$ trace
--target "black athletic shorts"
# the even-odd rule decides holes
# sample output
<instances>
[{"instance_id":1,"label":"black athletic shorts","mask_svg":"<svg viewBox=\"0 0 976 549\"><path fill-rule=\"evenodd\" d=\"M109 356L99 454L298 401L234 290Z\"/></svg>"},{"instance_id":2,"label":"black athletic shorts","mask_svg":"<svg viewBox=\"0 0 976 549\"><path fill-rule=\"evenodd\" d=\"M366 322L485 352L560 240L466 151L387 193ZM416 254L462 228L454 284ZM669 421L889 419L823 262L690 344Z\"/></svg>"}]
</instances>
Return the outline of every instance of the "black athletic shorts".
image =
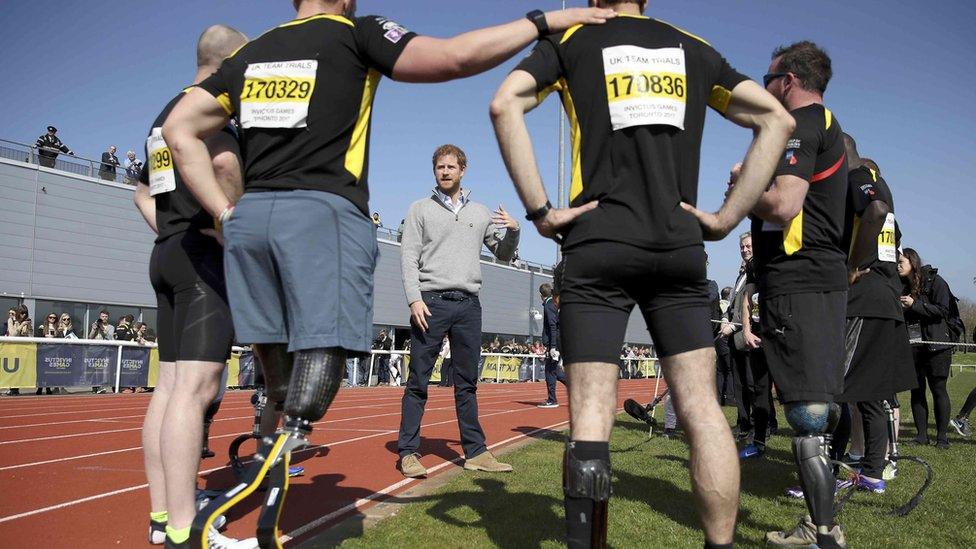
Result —
<instances>
[{"instance_id":1,"label":"black athletic shorts","mask_svg":"<svg viewBox=\"0 0 976 549\"><path fill-rule=\"evenodd\" d=\"M158 298L157 329L160 362L189 361L225 362L229 357L233 338L233 329L225 288L222 247L216 240L193 230L172 235L154 246L150 261L150 279Z\"/></svg>"},{"instance_id":2,"label":"black athletic shorts","mask_svg":"<svg viewBox=\"0 0 976 549\"><path fill-rule=\"evenodd\" d=\"M781 402L832 402L842 394L844 385L845 332L847 291L811 292L778 295L770 298L760 297L760 307L762 348Z\"/></svg>"},{"instance_id":3,"label":"black athletic shorts","mask_svg":"<svg viewBox=\"0 0 976 549\"><path fill-rule=\"evenodd\" d=\"M907 331L904 322L892 319L849 317L846 325L845 368L844 392L837 400L841 402L855 402L884 400L899 392L915 388L917 383Z\"/></svg>"},{"instance_id":4,"label":"black athletic shorts","mask_svg":"<svg viewBox=\"0 0 976 549\"><path fill-rule=\"evenodd\" d=\"M589 362L618 363L628 322L635 304L640 308L659 357L666 357L693 350L713 347L706 273L706 259L703 246L699 245L664 251L655 251L617 242L599 241L574 246L564 252L564 272L560 306L561 339L564 361L568 363Z\"/></svg>"}]
</instances>

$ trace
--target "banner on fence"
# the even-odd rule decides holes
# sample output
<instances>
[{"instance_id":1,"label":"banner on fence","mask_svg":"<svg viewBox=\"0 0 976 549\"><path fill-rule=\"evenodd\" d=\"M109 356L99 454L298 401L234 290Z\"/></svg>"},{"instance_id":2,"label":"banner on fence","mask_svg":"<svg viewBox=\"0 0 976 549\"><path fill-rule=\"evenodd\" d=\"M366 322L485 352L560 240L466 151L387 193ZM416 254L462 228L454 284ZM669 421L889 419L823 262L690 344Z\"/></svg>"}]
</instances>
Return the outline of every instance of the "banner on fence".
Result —
<instances>
[{"instance_id":1,"label":"banner on fence","mask_svg":"<svg viewBox=\"0 0 976 549\"><path fill-rule=\"evenodd\" d=\"M120 377L120 387L141 387L148 386L149 382L149 374L151 359L150 347L122 347L122 359Z\"/></svg>"},{"instance_id":2,"label":"banner on fence","mask_svg":"<svg viewBox=\"0 0 976 549\"><path fill-rule=\"evenodd\" d=\"M36 344L0 343L0 388L11 388L32 387L36 386Z\"/></svg>"},{"instance_id":3,"label":"banner on fence","mask_svg":"<svg viewBox=\"0 0 976 549\"><path fill-rule=\"evenodd\" d=\"M236 360L238 364L238 374L234 377L233 372L229 372L228 379L228 384L232 383L232 380L237 380L237 386L244 387L255 385L256 369L256 363L253 353L248 352L240 354L234 353L231 359L232 364Z\"/></svg>"},{"instance_id":4,"label":"banner on fence","mask_svg":"<svg viewBox=\"0 0 976 549\"><path fill-rule=\"evenodd\" d=\"M522 359L515 357L507 357L485 356L481 375L481 379L512 381L519 381Z\"/></svg>"},{"instance_id":5,"label":"banner on fence","mask_svg":"<svg viewBox=\"0 0 976 549\"><path fill-rule=\"evenodd\" d=\"M36 344L36 387L90 386L114 386L116 369L118 362L118 347L104 345Z\"/></svg>"}]
</instances>

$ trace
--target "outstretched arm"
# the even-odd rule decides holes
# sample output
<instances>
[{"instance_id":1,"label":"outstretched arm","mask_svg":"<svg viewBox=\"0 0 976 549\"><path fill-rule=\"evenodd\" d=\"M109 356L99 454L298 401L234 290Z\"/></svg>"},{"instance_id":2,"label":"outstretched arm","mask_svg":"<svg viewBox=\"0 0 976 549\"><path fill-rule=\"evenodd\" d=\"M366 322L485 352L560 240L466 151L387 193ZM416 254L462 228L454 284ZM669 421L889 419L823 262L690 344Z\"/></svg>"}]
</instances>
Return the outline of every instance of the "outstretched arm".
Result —
<instances>
[{"instance_id":1,"label":"outstretched arm","mask_svg":"<svg viewBox=\"0 0 976 549\"><path fill-rule=\"evenodd\" d=\"M705 240L719 240L729 233L750 211L766 190L789 138L795 127L795 120L774 97L754 82L748 80L740 82L733 90L725 115L727 119L740 126L753 130L753 138L743 163L742 169L737 181L719 211L713 214L700 211L690 205L682 203L682 207L696 216L701 224Z\"/></svg>"},{"instance_id":2,"label":"outstretched arm","mask_svg":"<svg viewBox=\"0 0 976 549\"><path fill-rule=\"evenodd\" d=\"M392 75L394 80L409 82L440 82L475 75L490 69L509 59L538 37L538 30L532 22L524 18L509 23L464 33L448 39L442 39L418 35L406 46L395 64ZM598 8L574 8L558 11L546 12L546 20L551 32L559 32L578 24L599 24L615 16L614 10Z\"/></svg>"}]
</instances>

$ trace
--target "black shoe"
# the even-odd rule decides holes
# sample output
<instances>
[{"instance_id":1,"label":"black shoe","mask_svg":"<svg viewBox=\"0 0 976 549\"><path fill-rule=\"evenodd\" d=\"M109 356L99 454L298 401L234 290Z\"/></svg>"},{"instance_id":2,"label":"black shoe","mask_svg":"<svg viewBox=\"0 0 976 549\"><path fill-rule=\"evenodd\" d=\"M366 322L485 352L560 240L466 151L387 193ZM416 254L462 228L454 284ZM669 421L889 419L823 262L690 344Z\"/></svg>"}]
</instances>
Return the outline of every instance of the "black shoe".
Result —
<instances>
[{"instance_id":1,"label":"black shoe","mask_svg":"<svg viewBox=\"0 0 976 549\"><path fill-rule=\"evenodd\" d=\"M924 446L931 444L927 437L922 437L921 435L917 435L917 436L910 440L905 443L909 445Z\"/></svg>"},{"instance_id":2,"label":"black shoe","mask_svg":"<svg viewBox=\"0 0 976 549\"><path fill-rule=\"evenodd\" d=\"M948 440L937 440L936 444L935 445L937 449L945 450L949 449L950 446Z\"/></svg>"}]
</instances>

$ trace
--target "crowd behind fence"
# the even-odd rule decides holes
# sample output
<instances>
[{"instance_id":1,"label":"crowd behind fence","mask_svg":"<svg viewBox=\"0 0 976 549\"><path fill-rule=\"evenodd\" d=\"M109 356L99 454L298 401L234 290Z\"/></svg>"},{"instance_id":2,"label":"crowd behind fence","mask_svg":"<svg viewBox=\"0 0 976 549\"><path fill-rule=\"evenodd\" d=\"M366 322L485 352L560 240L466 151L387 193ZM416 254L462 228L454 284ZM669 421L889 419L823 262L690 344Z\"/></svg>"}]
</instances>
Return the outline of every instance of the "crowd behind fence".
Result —
<instances>
[{"instance_id":1,"label":"crowd behind fence","mask_svg":"<svg viewBox=\"0 0 976 549\"><path fill-rule=\"evenodd\" d=\"M100 174L104 165L101 161L78 156L59 153L54 163L53 169L88 177L101 179ZM0 139L0 158L18 161L40 166L40 157L37 146L4 139ZM115 167L114 179L106 180L121 184L135 185L135 179L128 177L123 164Z\"/></svg>"}]
</instances>

